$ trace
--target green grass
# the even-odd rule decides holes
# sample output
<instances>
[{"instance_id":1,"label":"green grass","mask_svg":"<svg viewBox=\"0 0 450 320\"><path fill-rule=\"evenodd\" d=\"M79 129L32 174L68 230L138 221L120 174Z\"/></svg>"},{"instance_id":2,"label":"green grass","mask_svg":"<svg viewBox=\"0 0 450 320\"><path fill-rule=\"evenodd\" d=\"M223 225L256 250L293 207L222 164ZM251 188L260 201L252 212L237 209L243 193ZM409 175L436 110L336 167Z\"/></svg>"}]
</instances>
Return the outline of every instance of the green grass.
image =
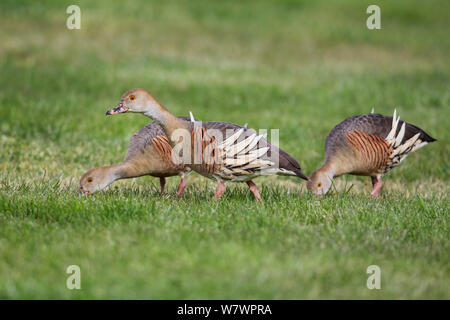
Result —
<instances>
[{"instance_id":1,"label":"green grass","mask_svg":"<svg viewBox=\"0 0 450 320\"><path fill-rule=\"evenodd\" d=\"M125 4L106 1L79 1L82 13L82 30L72 31L65 29L66 7L74 1L1 1L0 10L0 298L58 298L71 299L104 298L170 299L177 298L263 298L446 299L450 298L449 238L450 40L448 33L449 1L380 1L383 29L370 32L365 26L367 1L135 1ZM372 110L390 115L396 107L402 118L421 127L439 140L410 156L402 165L386 176L382 198L371 200L368 178L348 176L336 179L336 190L319 201L307 194L305 182L291 178L264 177L256 180L265 201L264 207L255 202L245 186L231 184L220 202L210 201L216 184L193 173L188 179L188 188L181 199L174 198L178 178L169 179L167 196L158 195L158 180L148 177L120 182L88 199L76 196L79 177L89 168L122 161L131 135L150 120L140 115L104 116L105 111L117 103L123 91L135 87L146 88L175 114L186 115L190 109L198 119L231 121L255 128L280 128L280 146L298 159L307 175L322 164L324 139L333 126L349 116ZM73 264L81 266L82 290L66 290L66 267ZM368 290L366 268L375 263L382 271L382 290Z\"/></svg>"}]
</instances>

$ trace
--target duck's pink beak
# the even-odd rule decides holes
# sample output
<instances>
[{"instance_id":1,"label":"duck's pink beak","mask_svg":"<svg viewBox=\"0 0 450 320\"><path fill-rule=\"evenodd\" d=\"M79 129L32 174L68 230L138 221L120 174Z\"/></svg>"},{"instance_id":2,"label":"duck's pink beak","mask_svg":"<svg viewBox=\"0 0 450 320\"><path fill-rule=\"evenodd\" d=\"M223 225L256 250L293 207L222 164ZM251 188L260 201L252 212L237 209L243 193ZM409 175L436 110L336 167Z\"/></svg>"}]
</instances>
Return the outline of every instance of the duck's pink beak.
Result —
<instances>
[{"instance_id":1,"label":"duck's pink beak","mask_svg":"<svg viewBox=\"0 0 450 320\"><path fill-rule=\"evenodd\" d=\"M89 191L84 189L85 188L80 187L80 189L78 191L78 195L83 195L87 196L91 194L90 193Z\"/></svg>"},{"instance_id":2,"label":"duck's pink beak","mask_svg":"<svg viewBox=\"0 0 450 320\"><path fill-rule=\"evenodd\" d=\"M117 106L112 109L107 111L106 114L107 115L112 115L117 114L124 113L128 112L128 107L121 102Z\"/></svg>"}]
</instances>

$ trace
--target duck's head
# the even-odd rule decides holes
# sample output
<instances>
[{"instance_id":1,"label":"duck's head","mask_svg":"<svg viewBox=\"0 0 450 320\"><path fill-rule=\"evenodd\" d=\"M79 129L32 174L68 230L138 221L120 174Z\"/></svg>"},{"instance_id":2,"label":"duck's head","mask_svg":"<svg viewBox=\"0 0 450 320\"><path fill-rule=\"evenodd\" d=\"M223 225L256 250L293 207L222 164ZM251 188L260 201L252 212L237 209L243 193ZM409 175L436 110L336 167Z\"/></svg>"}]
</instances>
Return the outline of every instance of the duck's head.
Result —
<instances>
[{"instance_id":1,"label":"duck's head","mask_svg":"<svg viewBox=\"0 0 450 320\"><path fill-rule=\"evenodd\" d=\"M159 102L148 92L144 89L138 88L129 90L123 94L120 102L117 106L112 109L107 111L105 115L111 115L129 112L142 113L151 118L156 119L164 112L165 108L161 106Z\"/></svg>"},{"instance_id":2,"label":"duck's head","mask_svg":"<svg viewBox=\"0 0 450 320\"><path fill-rule=\"evenodd\" d=\"M80 179L80 188L78 192L85 195L89 195L95 192L103 189L116 180L116 178L108 168L100 167L101 168L96 168L88 170Z\"/></svg>"},{"instance_id":3,"label":"duck's head","mask_svg":"<svg viewBox=\"0 0 450 320\"><path fill-rule=\"evenodd\" d=\"M330 188L332 184L332 178L330 178L328 173L325 171L317 170L311 174L307 183L307 187L310 192L319 197L327 193Z\"/></svg>"}]
</instances>

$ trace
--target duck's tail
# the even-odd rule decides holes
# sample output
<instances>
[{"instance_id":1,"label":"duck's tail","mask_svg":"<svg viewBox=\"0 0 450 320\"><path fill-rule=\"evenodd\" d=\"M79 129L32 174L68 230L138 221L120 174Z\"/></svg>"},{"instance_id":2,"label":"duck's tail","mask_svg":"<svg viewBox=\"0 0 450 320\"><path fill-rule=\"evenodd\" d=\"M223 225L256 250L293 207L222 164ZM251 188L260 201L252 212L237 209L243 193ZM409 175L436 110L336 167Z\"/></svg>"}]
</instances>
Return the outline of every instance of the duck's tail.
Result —
<instances>
[{"instance_id":1,"label":"duck's tail","mask_svg":"<svg viewBox=\"0 0 450 320\"><path fill-rule=\"evenodd\" d=\"M305 180L308 180L308 177L302 172L299 164L298 161L289 154L283 150L279 148L279 164L280 170L281 172L288 171L285 173L290 172L292 172L297 176Z\"/></svg>"}]
</instances>

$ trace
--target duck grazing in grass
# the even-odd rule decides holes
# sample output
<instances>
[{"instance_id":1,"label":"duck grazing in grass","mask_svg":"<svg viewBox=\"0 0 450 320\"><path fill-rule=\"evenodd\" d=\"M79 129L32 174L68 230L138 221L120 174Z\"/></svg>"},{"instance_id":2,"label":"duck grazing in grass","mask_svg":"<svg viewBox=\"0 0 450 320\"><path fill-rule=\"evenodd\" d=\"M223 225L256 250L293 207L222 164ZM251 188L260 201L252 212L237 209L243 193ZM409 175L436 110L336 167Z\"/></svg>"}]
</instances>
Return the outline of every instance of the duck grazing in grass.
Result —
<instances>
[{"instance_id":1,"label":"duck grazing in grass","mask_svg":"<svg viewBox=\"0 0 450 320\"><path fill-rule=\"evenodd\" d=\"M307 176L302 173L299 163L286 152L268 142L262 135L258 135L255 131L229 122L202 122L177 118L164 107L149 93L143 89L134 89L126 92L117 106L106 113L109 115L130 112L142 113L161 125L171 145L178 150L183 150L182 158L185 164L195 171L204 176L218 181L218 187L214 199L219 199L225 191L225 182L229 181L236 182L246 182L255 198L262 202L258 189L252 180L257 176L273 174L296 176L307 180Z\"/></svg>"},{"instance_id":2,"label":"duck grazing in grass","mask_svg":"<svg viewBox=\"0 0 450 320\"><path fill-rule=\"evenodd\" d=\"M148 175L160 178L161 193L164 193L164 187L166 182L165 178L170 176L181 175L181 181L176 195L180 196L184 190L186 185L185 175L191 170L182 164L175 164L172 160L172 148L161 127L156 123L151 123L140 129L131 139L126 158L122 163L91 169L84 174L81 179L79 192L87 195L103 189L115 181L121 179L133 178Z\"/></svg>"},{"instance_id":3,"label":"duck grazing in grass","mask_svg":"<svg viewBox=\"0 0 450 320\"><path fill-rule=\"evenodd\" d=\"M324 164L310 176L307 186L310 191L319 196L325 194L332 184L332 178L345 174L361 175L371 177L373 187L372 196L378 198L382 185L382 176L400 164L408 155L435 140L420 128L400 120L395 111L393 117L373 113L354 116L348 118L333 128L326 139Z\"/></svg>"}]
</instances>

